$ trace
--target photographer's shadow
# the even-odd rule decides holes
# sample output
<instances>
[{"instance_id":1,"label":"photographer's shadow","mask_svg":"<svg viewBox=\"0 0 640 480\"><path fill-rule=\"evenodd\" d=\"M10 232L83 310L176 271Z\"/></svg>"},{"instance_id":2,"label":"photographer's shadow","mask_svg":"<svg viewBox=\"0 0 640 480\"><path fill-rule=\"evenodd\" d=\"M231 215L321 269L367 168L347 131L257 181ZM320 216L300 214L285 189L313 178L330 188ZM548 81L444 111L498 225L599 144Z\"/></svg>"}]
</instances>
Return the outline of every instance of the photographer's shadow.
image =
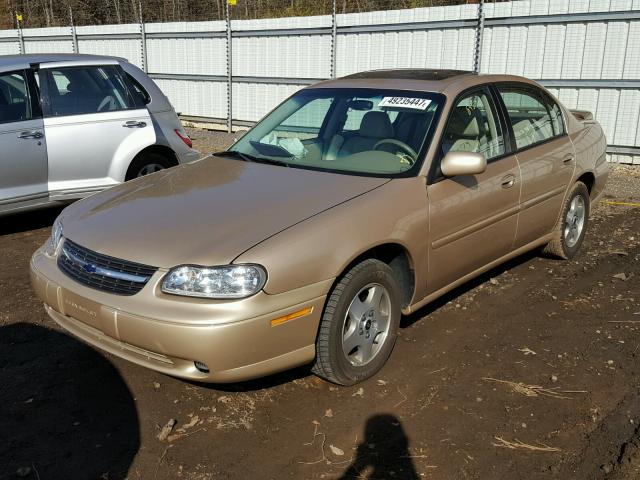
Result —
<instances>
[{"instance_id":1,"label":"photographer's shadow","mask_svg":"<svg viewBox=\"0 0 640 480\"><path fill-rule=\"evenodd\" d=\"M346 480L370 478L371 479L387 479L418 480L420 477L416 471L410 456L408 439L400 421L396 416L388 414L371 416L367 421L365 428L365 436L362 442L358 447L356 454L352 463L338 480Z\"/></svg>"},{"instance_id":2,"label":"photographer's shadow","mask_svg":"<svg viewBox=\"0 0 640 480\"><path fill-rule=\"evenodd\" d=\"M97 351L62 333L32 324L19 323L0 327L0 478L85 479L124 479L140 444L138 416L132 395L115 367Z\"/></svg>"}]
</instances>

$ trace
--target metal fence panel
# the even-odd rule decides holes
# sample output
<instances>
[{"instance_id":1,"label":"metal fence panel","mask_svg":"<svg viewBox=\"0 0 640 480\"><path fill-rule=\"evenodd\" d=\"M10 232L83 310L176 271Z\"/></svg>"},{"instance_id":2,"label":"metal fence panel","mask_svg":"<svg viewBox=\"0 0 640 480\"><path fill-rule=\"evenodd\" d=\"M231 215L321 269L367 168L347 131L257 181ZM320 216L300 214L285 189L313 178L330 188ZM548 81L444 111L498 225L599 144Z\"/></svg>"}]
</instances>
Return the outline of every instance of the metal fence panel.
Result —
<instances>
[{"instance_id":1,"label":"metal fence panel","mask_svg":"<svg viewBox=\"0 0 640 480\"><path fill-rule=\"evenodd\" d=\"M220 119L224 119L227 114L226 107L227 85L223 82L171 80L163 79L155 79L156 83L170 99L176 111L185 115Z\"/></svg>"},{"instance_id":2,"label":"metal fence panel","mask_svg":"<svg viewBox=\"0 0 640 480\"><path fill-rule=\"evenodd\" d=\"M450 68L470 70L474 67L478 5L465 5L343 14L322 16L250 20L231 20L231 54L228 58L227 24L223 21L207 22L89 26L77 28L78 52L118 55L147 70L167 94L178 111L189 116L210 118L225 124L230 101L233 120L242 124L256 121L285 98L306 85L322 79L378 68ZM484 6L485 21L480 54L480 71L487 73L510 73L540 80L570 108L590 110L602 124L610 144L611 160L640 163L640 0L518 0L510 2L488 3ZM74 50L72 28L24 29L24 48L26 52L70 52ZM20 53L19 31L0 31L0 54ZM232 82L228 83L228 65L232 66Z\"/></svg>"},{"instance_id":3,"label":"metal fence panel","mask_svg":"<svg viewBox=\"0 0 640 480\"><path fill-rule=\"evenodd\" d=\"M0 30L0 55L12 55L20 53L20 46L18 34L18 30Z\"/></svg>"}]
</instances>

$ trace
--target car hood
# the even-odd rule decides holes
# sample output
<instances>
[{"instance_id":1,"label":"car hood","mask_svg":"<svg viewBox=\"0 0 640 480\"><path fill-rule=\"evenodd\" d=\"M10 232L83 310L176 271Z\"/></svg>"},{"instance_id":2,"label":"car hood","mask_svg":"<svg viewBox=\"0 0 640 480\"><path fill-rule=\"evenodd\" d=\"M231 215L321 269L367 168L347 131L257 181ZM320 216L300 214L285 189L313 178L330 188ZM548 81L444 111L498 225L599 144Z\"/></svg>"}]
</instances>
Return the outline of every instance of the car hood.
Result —
<instances>
[{"instance_id":1,"label":"car hood","mask_svg":"<svg viewBox=\"0 0 640 480\"><path fill-rule=\"evenodd\" d=\"M103 254L152 266L168 268L181 264L216 265L229 263L240 254L260 242L299 222L384 184L388 179L346 175L248 162L217 157L210 157L197 162L183 165L123 184L70 205L62 214L63 235L82 246Z\"/></svg>"}]
</instances>

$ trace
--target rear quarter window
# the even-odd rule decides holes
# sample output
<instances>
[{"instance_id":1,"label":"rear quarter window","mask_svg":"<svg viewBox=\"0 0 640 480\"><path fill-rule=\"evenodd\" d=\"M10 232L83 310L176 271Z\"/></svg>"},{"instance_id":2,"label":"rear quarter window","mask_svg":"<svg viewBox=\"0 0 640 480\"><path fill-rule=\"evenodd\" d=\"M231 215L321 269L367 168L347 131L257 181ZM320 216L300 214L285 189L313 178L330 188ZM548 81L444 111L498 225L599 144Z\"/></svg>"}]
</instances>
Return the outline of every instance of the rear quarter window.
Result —
<instances>
[{"instance_id":1,"label":"rear quarter window","mask_svg":"<svg viewBox=\"0 0 640 480\"><path fill-rule=\"evenodd\" d=\"M127 80L129 82L134 94L138 96L141 102L146 105L151 102L151 96L143 86L130 74L125 72Z\"/></svg>"}]
</instances>

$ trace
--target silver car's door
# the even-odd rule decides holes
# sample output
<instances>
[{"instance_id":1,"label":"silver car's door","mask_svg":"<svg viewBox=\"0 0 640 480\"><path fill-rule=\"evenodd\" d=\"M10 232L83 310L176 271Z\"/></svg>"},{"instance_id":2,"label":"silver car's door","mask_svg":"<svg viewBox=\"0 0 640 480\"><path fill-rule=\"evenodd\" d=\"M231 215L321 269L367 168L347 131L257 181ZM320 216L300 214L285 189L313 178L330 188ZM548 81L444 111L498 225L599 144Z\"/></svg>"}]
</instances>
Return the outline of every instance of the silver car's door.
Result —
<instances>
[{"instance_id":1,"label":"silver car's door","mask_svg":"<svg viewBox=\"0 0 640 480\"><path fill-rule=\"evenodd\" d=\"M49 166L49 188L52 198L79 196L123 181L129 164L135 155L146 147L155 143L156 137L149 113L140 97L132 91L120 66L115 62L107 63L74 65L61 63L44 64L40 66L39 77L41 89Z\"/></svg>"},{"instance_id":2,"label":"silver car's door","mask_svg":"<svg viewBox=\"0 0 640 480\"><path fill-rule=\"evenodd\" d=\"M47 162L43 123L32 74L29 68L0 72L0 211L9 209L17 202L33 202L47 197Z\"/></svg>"}]
</instances>

